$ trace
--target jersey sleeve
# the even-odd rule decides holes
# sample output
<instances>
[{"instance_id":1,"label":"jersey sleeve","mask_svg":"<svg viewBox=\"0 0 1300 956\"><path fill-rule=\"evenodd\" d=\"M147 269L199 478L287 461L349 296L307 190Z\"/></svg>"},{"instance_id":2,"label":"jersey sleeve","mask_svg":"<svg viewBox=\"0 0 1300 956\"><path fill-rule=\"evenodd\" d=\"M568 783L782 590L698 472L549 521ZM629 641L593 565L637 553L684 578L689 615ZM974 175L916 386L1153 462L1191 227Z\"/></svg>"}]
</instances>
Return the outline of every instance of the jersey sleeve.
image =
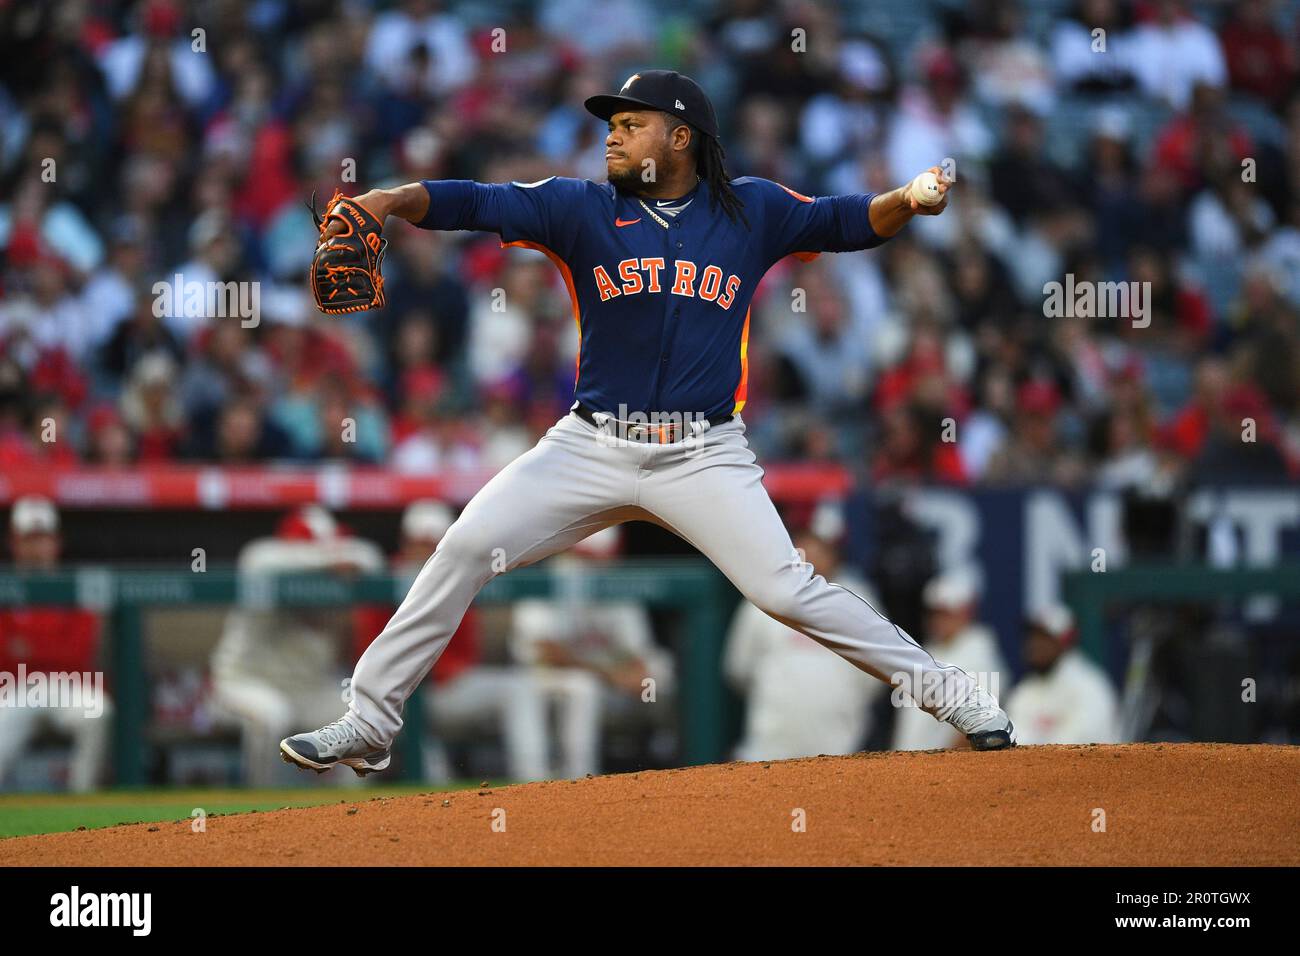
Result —
<instances>
[{"instance_id":1,"label":"jersey sleeve","mask_svg":"<svg viewBox=\"0 0 1300 956\"><path fill-rule=\"evenodd\" d=\"M429 193L430 200L428 212L418 224L420 228L442 230L477 230L497 233L505 243L526 242L543 246L563 256L567 254L576 234L575 224L580 217L587 181L557 177L551 177L534 183L485 184L467 180L423 180L422 184Z\"/></svg>"},{"instance_id":2,"label":"jersey sleeve","mask_svg":"<svg viewBox=\"0 0 1300 956\"><path fill-rule=\"evenodd\" d=\"M805 196L775 182L748 177L736 182L751 184L746 192L755 195L763 206L763 234L768 246L768 259L774 262L788 255L804 253L809 258L823 252L845 252L872 248L883 243L887 237L878 236L870 225L869 207L875 193L842 195L816 198Z\"/></svg>"}]
</instances>

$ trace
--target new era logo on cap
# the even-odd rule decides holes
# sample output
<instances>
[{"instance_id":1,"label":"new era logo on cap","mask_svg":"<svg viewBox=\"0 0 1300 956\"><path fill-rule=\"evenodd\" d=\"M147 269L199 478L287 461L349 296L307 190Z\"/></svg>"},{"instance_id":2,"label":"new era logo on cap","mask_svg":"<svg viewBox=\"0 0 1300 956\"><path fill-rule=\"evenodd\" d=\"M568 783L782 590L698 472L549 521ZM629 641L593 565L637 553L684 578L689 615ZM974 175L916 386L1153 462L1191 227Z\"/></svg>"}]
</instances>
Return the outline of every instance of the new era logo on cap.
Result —
<instances>
[{"instance_id":1,"label":"new era logo on cap","mask_svg":"<svg viewBox=\"0 0 1300 956\"><path fill-rule=\"evenodd\" d=\"M679 116L705 135L716 138L718 133L716 116L707 96L694 80L675 71L648 70L630 75L617 94L603 94L590 97L584 102L587 110L606 121L619 111L651 109Z\"/></svg>"}]
</instances>

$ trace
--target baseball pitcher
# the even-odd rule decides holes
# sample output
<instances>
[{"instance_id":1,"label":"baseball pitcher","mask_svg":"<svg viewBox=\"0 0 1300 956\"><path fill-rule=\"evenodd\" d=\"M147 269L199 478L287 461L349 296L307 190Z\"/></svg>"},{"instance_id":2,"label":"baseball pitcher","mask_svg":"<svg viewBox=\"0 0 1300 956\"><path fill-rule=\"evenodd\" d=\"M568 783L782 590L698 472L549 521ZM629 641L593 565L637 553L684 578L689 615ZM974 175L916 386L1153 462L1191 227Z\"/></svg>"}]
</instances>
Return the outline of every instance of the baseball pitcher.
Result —
<instances>
[{"instance_id":1,"label":"baseball pitcher","mask_svg":"<svg viewBox=\"0 0 1300 956\"><path fill-rule=\"evenodd\" d=\"M319 772L341 763L362 775L387 768L406 700L441 654L476 594L495 575L539 561L610 525L633 520L652 521L685 539L717 565L749 601L877 678L903 687L932 717L951 724L980 751L1014 746L1014 729L998 703L960 668L940 662L855 592L825 580L798 554L762 484L762 471L748 447L742 413L746 400L750 300L763 274L781 258L873 248L897 233L914 215L942 213L949 187L936 167L889 193L810 198L769 180L726 175L713 106L694 80L673 71L647 71L629 77L618 93L588 98L586 109L607 122L605 183L553 177L532 183L485 184L469 181L424 181L332 200L322 220L311 277L318 304L325 313L356 311L383 305L383 223L392 215L425 229L491 231L504 243L545 252L565 278L580 336L572 411L479 491L424 565L402 605L355 666L349 710L338 721L281 742L283 759Z\"/></svg>"}]
</instances>

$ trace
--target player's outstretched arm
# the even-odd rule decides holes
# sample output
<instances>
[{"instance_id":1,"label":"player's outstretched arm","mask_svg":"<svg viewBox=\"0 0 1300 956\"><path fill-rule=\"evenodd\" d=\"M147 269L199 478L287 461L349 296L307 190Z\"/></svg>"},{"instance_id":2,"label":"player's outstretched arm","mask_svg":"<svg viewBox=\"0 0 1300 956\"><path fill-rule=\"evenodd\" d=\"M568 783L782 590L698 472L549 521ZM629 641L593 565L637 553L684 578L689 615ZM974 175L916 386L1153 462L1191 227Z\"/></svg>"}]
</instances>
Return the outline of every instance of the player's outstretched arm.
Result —
<instances>
[{"instance_id":1,"label":"player's outstretched arm","mask_svg":"<svg viewBox=\"0 0 1300 956\"><path fill-rule=\"evenodd\" d=\"M561 255L567 251L576 232L586 188L590 184L583 181L552 176L534 183L489 184L466 180L423 180L389 189L373 189L356 197L355 201L383 224L391 215L403 219L421 228L448 231L470 230L497 233L506 244L519 241L537 243Z\"/></svg>"},{"instance_id":2,"label":"player's outstretched arm","mask_svg":"<svg viewBox=\"0 0 1300 956\"><path fill-rule=\"evenodd\" d=\"M891 237L901 230L915 215L938 215L946 208L948 191L952 186L944 178L941 168L934 166L925 172L933 175L937 181L938 200L928 205L918 200L918 194L923 195L924 182L919 182L927 173L921 174L909 183L874 197L869 208L869 216L872 229L883 238Z\"/></svg>"},{"instance_id":3,"label":"player's outstretched arm","mask_svg":"<svg viewBox=\"0 0 1300 956\"><path fill-rule=\"evenodd\" d=\"M385 223L389 216L395 216L416 224L424 219L428 211L430 199L427 189L418 181L389 189L373 189L355 197L355 201L376 217L381 223ZM343 222L335 220L328 226L325 237L329 238L344 229Z\"/></svg>"}]
</instances>

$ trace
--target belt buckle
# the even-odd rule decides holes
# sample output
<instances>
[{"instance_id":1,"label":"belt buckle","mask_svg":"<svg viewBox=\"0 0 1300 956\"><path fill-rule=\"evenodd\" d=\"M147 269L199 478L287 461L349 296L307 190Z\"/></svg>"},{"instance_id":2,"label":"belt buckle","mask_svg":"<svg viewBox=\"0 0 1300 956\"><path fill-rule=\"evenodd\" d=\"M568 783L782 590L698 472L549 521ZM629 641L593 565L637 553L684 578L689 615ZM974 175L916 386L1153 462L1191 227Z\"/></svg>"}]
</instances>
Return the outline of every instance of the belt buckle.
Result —
<instances>
[{"instance_id":1,"label":"belt buckle","mask_svg":"<svg viewBox=\"0 0 1300 956\"><path fill-rule=\"evenodd\" d=\"M660 444L666 444L675 443L676 439L672 437L676 426L670 423L654 426L648 425L644 426L640 426L645 433L647 443Z\"/></svg>"},{"instance_id":2,"label":"belt buckle","mask_svg":"<svg viewBox=\"0 0 1300 956\"><path fill-rule=\"evenodd\" d=\"M674 440L670 437L673 425L661 425L655 426L643 424L629 424L625 430L625 434L632 440L644 443L657 444L670 443Z\"/></svg>"}]
</instances>

